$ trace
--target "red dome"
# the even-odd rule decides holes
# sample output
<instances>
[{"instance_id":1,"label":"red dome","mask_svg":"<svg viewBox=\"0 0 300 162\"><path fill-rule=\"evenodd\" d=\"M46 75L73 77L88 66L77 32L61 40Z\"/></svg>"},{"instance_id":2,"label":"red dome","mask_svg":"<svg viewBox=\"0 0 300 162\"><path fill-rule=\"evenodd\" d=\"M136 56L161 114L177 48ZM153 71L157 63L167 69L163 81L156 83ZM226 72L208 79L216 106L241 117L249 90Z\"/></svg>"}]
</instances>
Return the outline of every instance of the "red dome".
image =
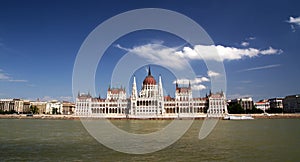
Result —
<instances>
[{"instance_id":1,"label":"red dome","mask_svg":"<svg viewBox=\"0 0 300 162\"><path fill-rule=\"evenodd\" d=\"M152 77L154 76L149 75L144 79L143 84L144 85L156 85L156 80Z\"/></svg>"},{"instance_id":2,"label":"red dome","mask_svg":"<svg viewBox=\"0 0 300 162\"><path fill-rule=\"evenodd\" d=\"M148 76L144 79L143 84L144 85L156 85L156 81L152 75L151 74L151 70L149 66L148 71Z\"/></svg>"}]
</instances>

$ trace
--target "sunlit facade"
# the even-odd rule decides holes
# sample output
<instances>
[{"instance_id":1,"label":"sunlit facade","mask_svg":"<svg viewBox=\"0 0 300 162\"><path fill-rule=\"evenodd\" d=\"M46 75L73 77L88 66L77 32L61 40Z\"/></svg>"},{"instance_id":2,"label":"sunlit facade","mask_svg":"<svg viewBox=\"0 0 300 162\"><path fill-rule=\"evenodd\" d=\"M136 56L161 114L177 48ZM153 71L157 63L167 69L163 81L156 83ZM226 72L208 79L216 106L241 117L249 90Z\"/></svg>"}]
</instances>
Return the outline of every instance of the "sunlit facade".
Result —
<instances>
[{"instance_id":1,"label":"sunlit facade","mask_svg":"<svg viewBox=\"0 0 300 162\"><path fill-rule=\"evenodd\" d=\"M142 87L140 92L138 92L136 81L136 77L134 75L132 86L132 92L130 97L126 98L126 92L124 88L114 88L108 87L106 99L98 97L94 98L89 94L78 94L76 101L75 115L78 116L101 117L140 118L166 118L189 117L205 117L209 113L213 114L217 117L221 117L227 114L227 109L226 98L223 92L213 94L211 93L202 98L193 98L191 84L182 88L176 83L175 97L173 98L169 96L164 96L163 91L162 77L158 76L158 84L152 75L149 67L148 73L143 82Z\"/></svg>"}]
</instances>

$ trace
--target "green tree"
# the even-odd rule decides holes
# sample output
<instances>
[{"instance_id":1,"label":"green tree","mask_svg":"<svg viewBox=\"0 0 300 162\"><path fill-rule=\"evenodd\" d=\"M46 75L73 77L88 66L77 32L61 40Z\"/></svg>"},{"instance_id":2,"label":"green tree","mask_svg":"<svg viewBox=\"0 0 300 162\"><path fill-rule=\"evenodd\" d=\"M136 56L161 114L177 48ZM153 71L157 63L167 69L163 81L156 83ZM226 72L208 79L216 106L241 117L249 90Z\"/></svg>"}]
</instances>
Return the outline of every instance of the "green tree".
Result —
<instances>
[{"instance_id":1,"label":"green tree","mask_svg":"<svg viewBox=\"0 0 300 162\"><path fill-rule=\"evenodd\" d=\"M39 108L38 110L37 106L32 106L31 104L30 109L31 113L34 114L38 114Z\"/></svg>"},{"instance_id":2,"label":"green tree","mask_svg":"<svg viewBox=\"0 0 300 162\"><path fill-rule=\"evenodd\" d=\"M254 105L253 108L251 110L247 110L247 113L257 114L264 113L264 111L260 109L257 109Z\"/></svg>"},{"instance_id":3,"label":"green tree","mask_svg":"<svg viewBox=\"0 0 300 162\"><path fill-rule=\"evenodd\" d=\"M236 103L232 105L230 105L228 106L228 110L229 114L240 114L245 113L244 109L242 108L240 104Z\"/></svg>"}]
</instances>

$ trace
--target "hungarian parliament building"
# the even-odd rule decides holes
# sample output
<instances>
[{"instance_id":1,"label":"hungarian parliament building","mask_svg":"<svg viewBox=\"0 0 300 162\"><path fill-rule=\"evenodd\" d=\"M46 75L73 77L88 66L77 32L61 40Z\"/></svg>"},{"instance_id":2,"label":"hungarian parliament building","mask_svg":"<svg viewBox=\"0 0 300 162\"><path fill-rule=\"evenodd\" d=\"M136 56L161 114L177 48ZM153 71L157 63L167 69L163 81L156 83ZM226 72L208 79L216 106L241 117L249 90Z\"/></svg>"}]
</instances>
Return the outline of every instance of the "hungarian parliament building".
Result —
<instances>
[{"instance_id":1,"label":"hungarian parliament building","mask_svg":"<svg viewBox=\"0 0 300 162\"><path fill-rule=\"evenodd\" d=\"M173 118L196 117L204 117L208 116L217 117L223 117L227 112L226 96L223 92L211 93L202 98L193 98L191 84L183 87L176 84L175 98L168 96L164 96L161 76L158 77L158 84L155 79L151 74L151 71L149 67L148 73L143 82L141 90L138 94L135 75L133 79L132 90L131 96L127 99L125 88L113 88L109 87L107 91L107 95L106 99L98 97L93 97L89 94L78 94L76 100L75 115L83 117L93 117L116 118Z\"/></svg>"}]
</instances>

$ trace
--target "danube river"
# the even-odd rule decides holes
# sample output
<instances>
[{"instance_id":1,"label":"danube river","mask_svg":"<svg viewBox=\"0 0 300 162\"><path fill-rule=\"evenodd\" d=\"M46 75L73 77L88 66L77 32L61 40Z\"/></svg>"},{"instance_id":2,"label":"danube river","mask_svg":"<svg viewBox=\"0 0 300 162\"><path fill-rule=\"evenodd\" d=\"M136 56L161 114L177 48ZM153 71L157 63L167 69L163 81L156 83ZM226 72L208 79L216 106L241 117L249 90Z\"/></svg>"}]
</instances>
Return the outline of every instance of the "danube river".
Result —
<instances>
[{"instance_id":1,"label":"danube river","mask_svg":"<svg viewBox=\"0 0 300 162\"><path fill-rule=\"evenodd\" d=\"M79 120L54 120L32 119L0 119L0 161L299 161L300 157L300 119L259 119L244 121L228 121L220 120L211 134L203 140L198 140L198 134L203 120L195 120L192 126L181 139L172 145L160 151L143 155L133 155L117 152L107 148L99 143L92 137L87 132ZM133 132L139 132L146 133L160 129L171 121L166 120L116 120L112 123L121 128Z\"/></svg>"}]
</instances>

